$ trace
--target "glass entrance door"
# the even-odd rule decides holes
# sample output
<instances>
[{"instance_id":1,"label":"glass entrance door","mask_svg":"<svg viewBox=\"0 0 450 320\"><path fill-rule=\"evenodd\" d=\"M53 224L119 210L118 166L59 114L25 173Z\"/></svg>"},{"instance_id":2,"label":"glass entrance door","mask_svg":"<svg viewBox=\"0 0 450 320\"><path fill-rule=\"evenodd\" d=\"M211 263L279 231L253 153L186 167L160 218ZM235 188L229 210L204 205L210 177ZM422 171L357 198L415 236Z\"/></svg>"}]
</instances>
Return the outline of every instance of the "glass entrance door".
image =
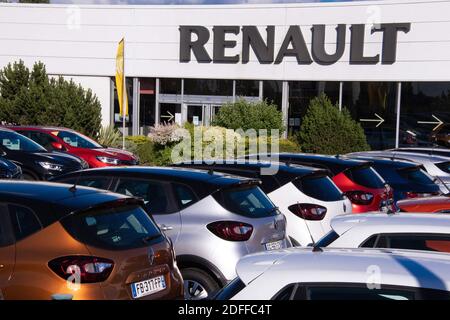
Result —
<instances>
[{"instance_id":1,"label":"glass entrance door","mask_svg":"<svg viewBox=\"0 0 450 320\"><path fill-rule=\"evenodd\" d=\"M194 124L196 127L201 125L206 126L210 126L213 119L215 115L220 107L220 105L204 104L187 104L187 121Z\"/></svg>"}]
</instances>

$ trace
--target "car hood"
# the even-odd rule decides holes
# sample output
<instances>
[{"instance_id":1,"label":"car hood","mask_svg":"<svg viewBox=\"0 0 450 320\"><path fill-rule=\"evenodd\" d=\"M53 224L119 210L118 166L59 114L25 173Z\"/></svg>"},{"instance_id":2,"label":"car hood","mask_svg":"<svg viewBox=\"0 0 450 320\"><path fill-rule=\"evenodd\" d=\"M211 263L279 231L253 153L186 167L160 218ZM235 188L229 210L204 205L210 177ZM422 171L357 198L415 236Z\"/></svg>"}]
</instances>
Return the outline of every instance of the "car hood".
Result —
<instances>
[{"instance_id":1,"label":"car hood","mask_svg":"<svg viewBox=\"0 0 450 320\"><path fill-rule=\"evenodd\" d=\"M133 153L130 152L125 150L114 148L97 148L95 149L87 149L93 154L97 156L104 156L108 157L108 156L116 158L120 160L136 160L136 158Z\"/></svg>"},{"instance_id":2,"label":"car hood","mask_svg":"<svg viewBox=\"0 0 450 320\"><path fill-rule=\"evenodd\" d=\"M56 163L68 166L79 166L83 163L82 162L79 158L71 155L57 152L35 152L37 153L32 153L29 155L33 155L35 161L44 161Z\"/></svg>"}]
</instances>

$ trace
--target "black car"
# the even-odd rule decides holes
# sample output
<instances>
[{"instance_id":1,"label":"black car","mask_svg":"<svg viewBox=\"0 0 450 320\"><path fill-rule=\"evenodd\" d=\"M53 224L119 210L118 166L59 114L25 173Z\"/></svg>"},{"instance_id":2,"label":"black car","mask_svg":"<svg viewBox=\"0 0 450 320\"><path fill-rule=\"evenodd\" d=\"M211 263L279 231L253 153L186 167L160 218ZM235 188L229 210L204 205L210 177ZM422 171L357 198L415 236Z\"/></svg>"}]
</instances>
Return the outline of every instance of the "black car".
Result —
<instances>
[{"instance_id":1,"label":"black car","mask_svg":"<svg viewBox=\"0 0 450 320\"><path fill-rule=\"evenodd\" d=\"M0 157L0 179L22 179L22 172L21 167L10 161L2 157Z\"/></svg>"},{"instance_id":2,"label":"black car","mask_svg":"<svg viewBox=\"0 0 450 320\"><path fill-rule=\"evenodd\" d=\"M52 177L62 174L87 168L87 164L81 159L71 155L54 152L50 153L41 146L30 139L11 130L4 128L0 128L0 151L2 156L6 159L21 167L24 180L47 180Z\"/></svg>"},{"instance_id":3,"label":"black car","mask_svg":"<svg viewBox=\"0 0 450 320\"><path fill-rule=\"evenodd\" d=\"M360 159L370 161L373 167L393 189L394 193L394 200L396 201L407 198L425 197L428 196L437 195L441 194L439 186L434 181L432 177L428 175L422 166L412 162L387 159L388 158L381 158L357 156L348 156L354 159Z\"/></svg>"}]
</instances>

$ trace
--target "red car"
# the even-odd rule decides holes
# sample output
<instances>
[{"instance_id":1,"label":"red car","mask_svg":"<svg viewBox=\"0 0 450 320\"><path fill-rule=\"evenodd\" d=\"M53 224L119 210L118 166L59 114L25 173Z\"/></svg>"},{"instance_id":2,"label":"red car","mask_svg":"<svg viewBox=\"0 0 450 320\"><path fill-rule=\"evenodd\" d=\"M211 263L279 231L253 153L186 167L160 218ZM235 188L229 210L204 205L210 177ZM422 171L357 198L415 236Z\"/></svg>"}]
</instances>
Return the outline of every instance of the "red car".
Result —
<instances>
[{"instance_id":1,"label":"red car","mask_svg":"<svg viewBox=\"0 0 450 320\"><path fill-rule=\"evenodd\" d=\"M401 211L408 212L412 212L443 213L450 213L450 196L435 196L433 197L421 198L407 199L398 201L397 204Z\"/></svg>"},{"instance_id":2,"label":"red car","mask_svg":"<svg viewBox=\"0 0 450 320\"><path fill-rule=\"evenodd\" d=\"M138 158L130 152L119 149L104 147L99 144L90 138L80 133L70 129L57 127L23 126L10 126L9 128L33 140L44 147L49 151L54 151L65 152L79 157L86 161L91 168L110 166L115 166L134 165L138 164Z\"/></svg>"}]
</instances>

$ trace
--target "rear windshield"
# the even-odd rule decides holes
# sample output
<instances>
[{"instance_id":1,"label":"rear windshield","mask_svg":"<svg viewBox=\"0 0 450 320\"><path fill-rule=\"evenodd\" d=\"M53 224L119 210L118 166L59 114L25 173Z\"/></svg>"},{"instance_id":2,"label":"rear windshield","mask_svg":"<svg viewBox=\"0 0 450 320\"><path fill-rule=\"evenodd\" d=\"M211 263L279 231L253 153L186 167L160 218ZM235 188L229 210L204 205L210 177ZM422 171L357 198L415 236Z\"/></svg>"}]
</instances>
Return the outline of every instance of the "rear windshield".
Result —
<instances>
[{"instance_id":1,"label":"rear windshield","mask_svg":"<svg viewBox=\"0 0 450 320\"><path fill-rule=\"evenodd\" d=\"M321 238L315 245L315 246L320 247L326 247L328 246L339 238L339 235L333 230L331 230L331 231Z\"/></svg>"},{"instance_id":2,"label":"rear windshield","mask_svg":"<svg viewBox=\"0 0 450 320\"><path fill-rule=\"evenodd\" d=\"M278 210L262 190L257 186L248 186L222 190L214 194L215 199L226 209L234 213L253 218L273 216L278 214Z\"/></svg>"},{"instance_id":3,"label":"rear windshield","mask_svg":"<svg viewBox=\"0 0 450 320\"><path fill-rule=\"evenodd\" d=\"M423 170L419 167L414 167L412 168L402 169L398 170L399 174L404 178L408 180L416 183L425 184L432 184L434 183L432 178Z\"/></svg>"},{"instance_id":4,"label":"rear windshield","mask_svg":"<svg viewBox=\"0 0 450 320\"><path fill-rule=\"evenodd\" d=\"M61 221L63 225L73 237L88 245L109 250L116 250L131 249L146 246L153 240L157 239L161 236L161 232L145 211L139 205L128 205L124 206L103 209L91 210L85 213L69 215Z\"/></svg>"},{"instance_id":5,"label":"rear windshield","mask_svg":"<svg viewBox=\"0 0 450 320\"><path fill-rule=\"evenodd\" d=\"M325 201L338 201L343 200L342 193L328 176L308 176L300 179L293 180L293 183L299 190L308 196L318 200Z\"/></svg>"},{"instance_id":6,"label":"rear windshield","mask_svg":"<svg viewBox=\"0 0 450 320\"><path fill-rule=\"evenodd\" d=\"M224 287L215 295L214 300L229 300L245 288L245 285L239 277L237 277Z\"/></svg>"},{"instance_id":7,"label":"rear windshield","mask_svg":"<svg viewBox=\"0 0 450 320\"><path fill-rule=\"evenodd\" d=\"M442 162L440 163L436 163L436 166L440 169L446 173L450 173L450 162Z\"/></svg>"},{"instance_id":8,"label":"rear windshield","mask_svg":"<svg viewBox=\"0 0 450 320\"><path fill-rule=\"evenodd\" d=\"M365 187L378 189L379 188L383 188L385 182L381 176L370 166L366 166L362 167L357 167L350 170L345 171L344 173L349 179L358 184Z\"/></svg>"}]
</instances>

